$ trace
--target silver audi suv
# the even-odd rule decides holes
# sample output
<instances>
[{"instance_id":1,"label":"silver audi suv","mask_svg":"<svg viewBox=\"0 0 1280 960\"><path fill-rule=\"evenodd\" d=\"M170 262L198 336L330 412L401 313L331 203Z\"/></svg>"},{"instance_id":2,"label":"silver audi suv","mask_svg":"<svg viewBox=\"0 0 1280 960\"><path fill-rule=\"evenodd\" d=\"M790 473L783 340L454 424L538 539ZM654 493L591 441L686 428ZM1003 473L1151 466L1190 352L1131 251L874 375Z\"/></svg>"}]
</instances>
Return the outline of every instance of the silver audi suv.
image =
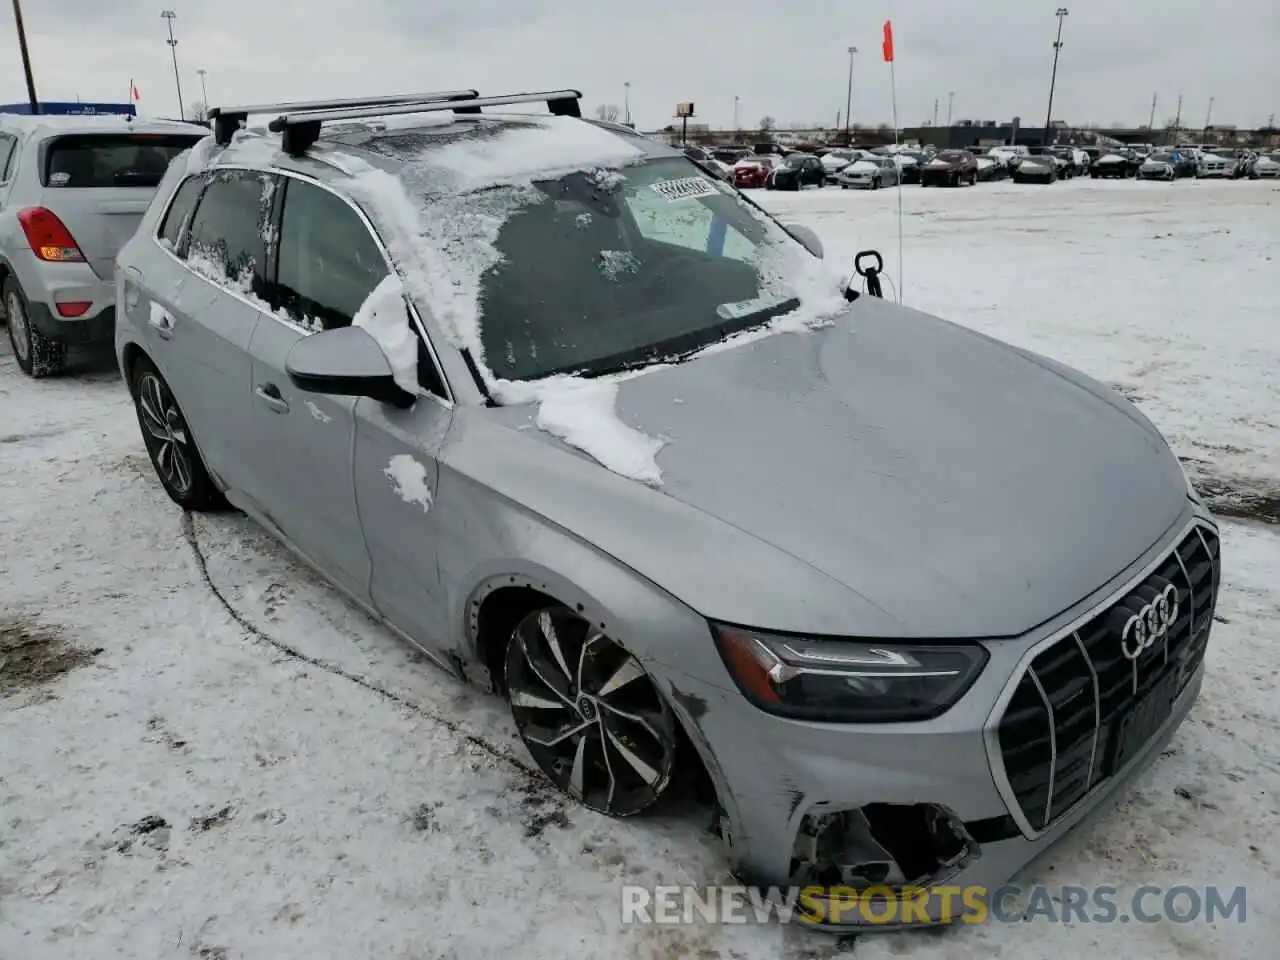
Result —
<instances>
[{"instance_id":1,"label":"silver audi suv","mask_svg":"<svg viewBox=\"0 0 1280 960\"><path fill-rule=\"evenodd\" d=\"M1129 401L1068 367L945 321L853 290L823 260L814 234L782 224L683 155L620 126L581 119L576 91L489 98L456 90L416 97L223 109L211 115L216 133L173 163L139 230L119 255L117 351L147 447L167 493L185 509L238 506L442 668L506 695L522 741L546 776L590 808L621 817L647 810L688 773L713 785L719 829L741 877L755 883L839 886L999 885L1124 787L1173 735L1199 692L1220 578L1218 530L1158 431ZM514 104L549 104L551 115L492 112ZM248 120L278 113L263 130Z\"/></svg>"}]
</instances>

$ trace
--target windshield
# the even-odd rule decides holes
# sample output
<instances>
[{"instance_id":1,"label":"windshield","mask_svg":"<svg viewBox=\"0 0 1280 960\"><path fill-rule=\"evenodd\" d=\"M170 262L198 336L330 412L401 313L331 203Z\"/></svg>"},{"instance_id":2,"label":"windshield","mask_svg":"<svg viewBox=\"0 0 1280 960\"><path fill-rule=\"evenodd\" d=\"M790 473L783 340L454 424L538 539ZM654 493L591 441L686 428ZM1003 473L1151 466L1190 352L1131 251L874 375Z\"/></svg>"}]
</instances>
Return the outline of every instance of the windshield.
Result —
<instances>
[{"instance_id":1,"label":"windshield","mask_svg":"<svg viewBox=\"0 0 1280 960\"><path fill-rule=\"evenodd\" d=\"M805 155L796 154L792 154L783 159L780 164L780 168L789 169L798 168L802 166L806 157Z\"/></svg>"},{"instance_id":2,"label":"windshield","mask_svg":"<svg viewBox=\"0 0 1280 960\"><path fill-rule=\"evenodd\" d=\"M936 159L943 162L952 163L961 162L967 159L969 155L958 151L944 151L937 154Z\"/></svg>"},{"instance_id":3,"label":"windshield","mask_svg":"<svg viewBox=\"0 0 1280 960\"><path fill-rule=\"evenodd\" d=\"M76 134L58 137L50 142L46 152L43 174L44 186L56 188L156 187L163 177L172 159L202 138L198 135L96 134Z\"/></svg>"},{"instance_id":4,"label":"windshield","mask_svg":"<svg viewBox=\"0 0 1280 960\"><path fill-rule=\"evenodd\" d=\"M788 275L787 258L813 259L776 224L744 202L731 188L708 179L683 158L658 158L625 168L623 173L574 173L556 180L537 182L498 230L494 246L501 258L480 277L480 337L486 365L498 378L528 380L561 373L601 374L687 355L725 337L796 309L801 300L776 278Z\"/></svg>"},{"instance_id":5,"label":"windshield","mask_svg":"<svg viewBox=\"0 0 1280 960\"><path fill-rule=\"evenodd\" d=\"M1159 152L1151 155L1149 159L1153 162L1172 163L1174 158L1171 153Z\"/></svg>"}]
</instances>

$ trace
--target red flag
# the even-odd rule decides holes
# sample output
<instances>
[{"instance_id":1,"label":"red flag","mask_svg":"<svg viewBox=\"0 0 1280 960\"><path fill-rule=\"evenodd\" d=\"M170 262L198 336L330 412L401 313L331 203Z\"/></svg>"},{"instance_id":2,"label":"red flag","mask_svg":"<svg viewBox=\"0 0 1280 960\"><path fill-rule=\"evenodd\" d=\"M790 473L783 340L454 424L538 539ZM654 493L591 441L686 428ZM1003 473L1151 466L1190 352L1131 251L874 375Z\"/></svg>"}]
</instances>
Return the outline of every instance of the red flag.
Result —
<instances>
[{"instance_id":1,"label":"red flag","mask_svg":"<svg viewBox=\"0 0 1280 960\"><path fill-rule=\"evenodd\" d=\"M133 101L140 101L140 93L136 85L131 85L131 93Z\"/></svg>"},{"instance_id":2,"label":"red flag","mask_svg":"<svg viewBox=\"0 0 1280 960\"><path fill-rule=\"evenodd\" d=\"M893 34L891 21L886 20L883 27L883 58L885 62L890 63L894 61L894 57Z\"/></svg>"}]
</instances>

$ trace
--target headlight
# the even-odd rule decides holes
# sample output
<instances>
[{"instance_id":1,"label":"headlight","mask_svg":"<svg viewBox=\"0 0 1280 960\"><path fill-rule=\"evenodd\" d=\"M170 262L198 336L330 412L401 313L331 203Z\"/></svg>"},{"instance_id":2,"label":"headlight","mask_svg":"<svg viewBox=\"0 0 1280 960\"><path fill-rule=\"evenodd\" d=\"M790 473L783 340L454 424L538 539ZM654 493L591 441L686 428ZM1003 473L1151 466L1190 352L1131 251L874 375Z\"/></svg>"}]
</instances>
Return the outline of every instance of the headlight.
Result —
<instances>
[{"instance_id":1,"label":"headlight","mask_svg":"<svg viewBox=\"0 0 1280 960\"><path fill-rule=\"evenodd\" d=\"M942 714L966 692L988 661L987 651L976 643L939 644L817 639L773 635L730 626L712 625L717 647L740 690L756 707L778 716L827 722L899 722L925 720Z\"/></svg>"},{"instance_id":2,"label":"headlight","mask_svg":"<svg viewBox=\"0 0 1280 960\"><path fill-rule=\"evenodd\" d=\"M1188 472L1186 467L1180 459L1179 465L1183 475L1186 486L1188 498L1197 504L1202 504L1202 499L1195 487Z\"/></svg>"}]
</instances>

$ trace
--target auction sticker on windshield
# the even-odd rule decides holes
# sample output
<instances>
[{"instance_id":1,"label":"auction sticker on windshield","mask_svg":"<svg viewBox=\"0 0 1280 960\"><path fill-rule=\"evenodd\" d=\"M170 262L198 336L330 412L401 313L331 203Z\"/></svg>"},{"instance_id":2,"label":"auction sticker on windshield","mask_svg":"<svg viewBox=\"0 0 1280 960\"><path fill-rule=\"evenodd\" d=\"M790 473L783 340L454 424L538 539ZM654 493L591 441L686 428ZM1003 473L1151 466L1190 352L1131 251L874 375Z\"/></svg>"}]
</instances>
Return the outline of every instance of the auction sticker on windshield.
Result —
<instances>
[{"instance_id":1,"label":"auction sticker on windshield","mask_svg":"<svg viewBox=\"0 0 1280 960\"><path fill-rule=\"evenodd\" d=\"M657 181L651 184L651 188L666 200L672 201L716 195L718 191L712 182L700 177L685 178Z\"/></svg>"}]
</instances>

